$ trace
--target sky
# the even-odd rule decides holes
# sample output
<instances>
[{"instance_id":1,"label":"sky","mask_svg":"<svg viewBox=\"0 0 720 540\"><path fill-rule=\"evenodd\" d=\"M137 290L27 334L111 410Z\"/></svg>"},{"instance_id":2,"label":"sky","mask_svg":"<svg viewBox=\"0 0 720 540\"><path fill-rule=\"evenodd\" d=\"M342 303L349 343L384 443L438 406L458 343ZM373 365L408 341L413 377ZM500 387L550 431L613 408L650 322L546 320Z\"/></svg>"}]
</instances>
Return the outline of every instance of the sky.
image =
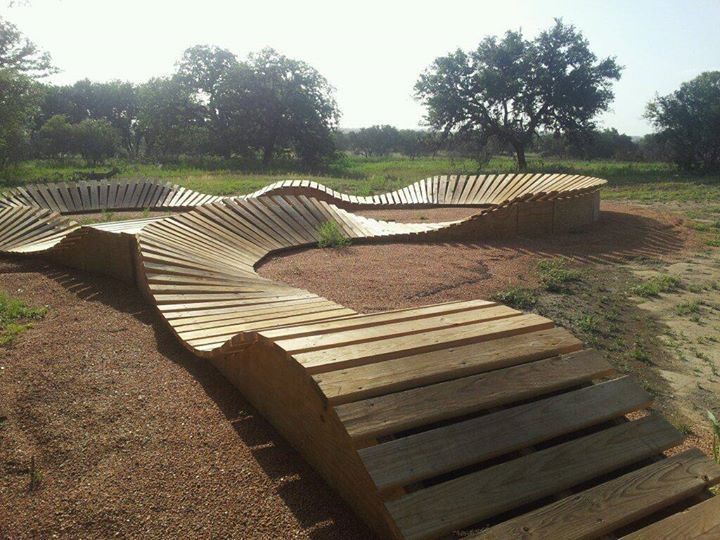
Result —
<instances>
[{"instance_id":1,"label":"sky","mask_svg":"<svg viewBox=\"0 0 720 540\"><path fill-rule=\"evenodd\" d=\"M485 36L502 34L507 30L521 30L529 38L552 25L557 16L581 30L598 57L615 56L624 69L622 78L615 86L615 98L610 111L601 116L600 124L637 137L653 130L643 116L645 104L657 94L668 94L703 71L720 69L720 0L509 0L495 1L475 0L415 1L235 0L172 1L158 0L0 0L0 15L17 25L24 34L52 55L61 72L49 78L50 82L64 85L86 77L97 82L116 79L142 82L154 76L170 75L185 49L196 44L213 44L230 50L240 57L269 46L290 57L304 60L321 72L334 88L341 113L341 128L355 128L388 123L400 128L423 127L424 107L413 98L413 87L419 75L434 59L456 49L473 50Z\"/></svg>"}]
</instances>

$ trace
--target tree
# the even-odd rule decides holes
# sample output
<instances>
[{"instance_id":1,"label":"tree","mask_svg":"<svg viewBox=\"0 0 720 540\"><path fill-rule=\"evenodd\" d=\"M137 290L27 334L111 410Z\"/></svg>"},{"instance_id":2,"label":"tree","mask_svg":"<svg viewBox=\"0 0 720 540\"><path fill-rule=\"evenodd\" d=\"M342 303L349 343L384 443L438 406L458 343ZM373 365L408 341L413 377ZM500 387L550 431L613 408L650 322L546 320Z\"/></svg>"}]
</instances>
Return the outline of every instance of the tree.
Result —
<instances>
[{"instance_id":1,"label":"tree","mask_svg":"<svg viewBox=\"0 0 720 540\"><path fill-rule=\"evenodd\" d=\"M363 128L351 134L351 143L353 150L361 154L366 157L386 155L397 149L400 142L400 133L397 128L389 125L376 125L367 128Z\"/></svg>"},{"instance_id":2,"label":"tree","mask_svg":"<svg viewBox=\"0 0 720 540\"><path fill-rule=\"evenodd\" d=\"M74 126L75 136L78 150L85 160L94 165L116 155L120 143L117 131L107 119L87 119Z\"/></svg>"},{"instance_id":3,"label":"tree","mask_svg":"<svg viewBox=\"0 0 720 540\"><path fill-rule=\"evenodd\" d=\"M204 109L195 99L192 90L175 78L156 78L149 81L138 89L138 114L136 130L144 138L147 154L163 157L176 156L182 154L198 154L207 150L208 142L208 131L205 124Z\"/></svg>"},{"instance_id":4,"label":"tree","mask_svg":"<svg viewBox=\"0 0 720 540\"><path fill-rule=\"evenodd\" d=\"M520 170L526 169L525 149L539 130L580 132L594 128L593 118L600 112L605 111L613 98L612 81L620 79L621 68L613 58L599 59L590 51L588 41L573 26L556 19L554 26L531 41L524 39L521 32L508 31L503 38L489 37L482 41L476 50L468 53L460 50L438 59L421 75L415 86L416 96L428 109L427 120L430 126L447 134L454 132L469 134L483 143L493 136L501 143L513 146Z\"/></svg>"},{"instance_id":5,"label":"tree","mask_svg":"<svg viewBox=\"0 0 720 540\"><path fill-rule=\"evenodd\" d=\"M26 154L33 117L37 111L41 96L41 92L37 83L27 76L10 69L0 69L0 167L19 160Z\"/></svg>"},{"instance_id":6,"label":"tree","mask_svg":"<svg viewBox=\"0 0 720 540\"><path fill-rule=\"evenodd\" d=\"M628 135L619 133L616 129L592 130L579 133L541 133L532 147L544 155L585 159L613 159L627 161L634 161L642 158L640 146Z\"/></svg>"},{"instance_id":7,"label":"tree","mask_svg":"<svg viewBox=\"0 0 720 540\"><path fill-rule=\"evenodd\" d=\"M674 161L682 168L709 171L720 171L720 71L704 72L694 79L681 85L680 89L666 96L658 97L647 105L646 116L660 132L658 134L660 141L668 143Z\"/></svg>"},{"instance_id":8,"label":"tree","mask_svg":"<svg viewBox=\"0 0 720 540\"><path fill-rule=\"evenodd\" d=\"M55 115L45 122L37 134L37 140L41 153L46 156L53 157L60 157L72 153L76 148L76 132L74 128L68 121L66 116L62 115Z\"/></svg>"},{"instance_id":9,"label":"tree","mask_svg":"<svg viewBox=\"0 0 720 540\"><path fill-rule=\"evenodd\" d=\"M122 146L131 157L138 154L142 136L136 129L138 106L137 86L129 82L115 81L96 83L86 79L77 82L70 86L54 87L47 87L38 121L39 125L56 114L64 115L71 124L79 123L86 119L107 119L119 134Z\"/></svg>"},{"instance_id":10,"label":"tree","mask_svg":"<svg viewBox=\"0 0 720 540\"><path fill-rule=\"evenodd\" d=\"M43 77L58 71L52 65L49 53L40 51L37 46L23 35L16 26L0 17L0 69L10 69L31 77Z\"/></svg>"},{"instance_id":11,"label":"tree","mask_svg":"<svg viewBox=\"0 0 720 540\"><path fill-rule=\"evenodd\" d=\"M322 75L306 63L286 57L271 49L264 49L260 53L251 54L247 62L238 63L219 83L210 105L217 111L217 120L213 132L224 134L224 141L231 146L225 150L243 154L249 151L261 152L263 163L267 165L279 152L289 150L298 156L308 165L315 165L334 151L332 134L336 127L339 114L333 95L333 89Z\"/></svg>"}]
</instances>

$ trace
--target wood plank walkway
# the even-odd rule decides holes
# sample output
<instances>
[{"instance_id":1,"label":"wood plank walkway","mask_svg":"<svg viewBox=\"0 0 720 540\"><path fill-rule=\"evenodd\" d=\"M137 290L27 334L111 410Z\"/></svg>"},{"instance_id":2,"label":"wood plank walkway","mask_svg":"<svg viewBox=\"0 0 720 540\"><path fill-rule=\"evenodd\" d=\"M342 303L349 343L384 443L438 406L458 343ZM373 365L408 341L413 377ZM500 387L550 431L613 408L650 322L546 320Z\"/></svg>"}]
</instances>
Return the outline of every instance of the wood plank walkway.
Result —
<instances>
[{"instance_id":1,"label":"wood plank walkway","mask_svg":"<svg viewBox=\"0 0 720 540\"><path fill-rule=\"evenodd\" d=\"M516 225L523 207L529 215L544 215L505 198L532 186L558 193L573 181L555 176L556 184L518 175L497 183L441 176L391 196L401 204L420 204L424 199L453 204L496 200L500 192L506 203L462 221L440 224L400 224L364 218L316 197L269 190L259 196L218 200L177 216L81 227L46 208L19 205L0 209L0 250L12 253L41 253L62 262L135 280L185 347L214 363L382 538L434 538L458 531L464 536L484 538L709 538L720 529L718 498L711 498L707 488L720 482L720 466L694 449L665 459L662 452L679 444L683 436L658 414L650 412L627 418L628 413L648 410L652 398L628 376L618 376L605 360L551 320L480 299L363 315L315 294L258 276L255 265L272 252L316 244L320 223L333 220L354 241L441 240L448 237L475 238L488 215L514 208ZM555 210L573 195L550 200ZM299 187L314 195L311 183Z\"/></svg>"}]
</instances>

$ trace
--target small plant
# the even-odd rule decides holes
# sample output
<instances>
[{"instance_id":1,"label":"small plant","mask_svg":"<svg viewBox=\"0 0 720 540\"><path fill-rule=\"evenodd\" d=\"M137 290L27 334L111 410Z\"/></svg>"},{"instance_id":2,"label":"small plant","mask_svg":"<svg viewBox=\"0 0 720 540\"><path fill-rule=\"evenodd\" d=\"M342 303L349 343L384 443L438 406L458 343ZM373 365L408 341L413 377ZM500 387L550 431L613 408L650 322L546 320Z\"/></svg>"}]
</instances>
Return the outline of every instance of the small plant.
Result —
<instances>
[{"instance_id":1,"label":"small plant","mask_svg":"<svg viewBox=\"0 0 720 540\"><path fill-rule=\"evenodd\" d=\"M543 260L538 263L538 271L540 275L540 282L547 291L554 292L562 292L567 284L573 282L580 281L582 275L580 271L567 268L567 260L561 257L559 258Z\"/></svg>"},{"instance_id":2,"label":"small plant","mask_svg":"<svg viewBox=\"0 0 720 540\"><path fill-rule=\"evenodd\" d=\"M674 310L677 316L681 316L696 315L700 314L700 306L699 302L695 301L686 302L676 305Z\"/></svg>"},{"instance_id":3,"label":"small plant","mask_svg":"<svg viewBox=\"0 0 720 540\"><path fill-rule=\"evenodd\" d=\"M500 302L516 309L529 310L533 308L537 303L537 297L533 291L529 289L517 287L513 287L504 291L498 292L492 296L492 300Z\"/></svg>"},{"instance_id":4,"label":"small plant","mask_svg":"<svg viewBox=\"0 0 720 540\"><path fill-rule=\"evenodd\" d=\"M33 455L31 458L31 463L29 471L29 490L34 491L38 489L43 480L44 476L41 470L36 467L35 458Z\"/></svg>"},{"instance_id":5,"label":"small plant","mask_svg":"<svg viewBox=\"0 0 720 540\"><path fill-rule=\"evenodd\" d=\"M680 279L674 276L668 275L662 275L651 278L643 283L633 287L629 290L633 294L644 298L651 297L656 297L665 292L671 292L675 291L681 287L682 283Z\"/></svg>"},{"instance_id":6,"label":"small plant","mask_svg":"<svg viewBox=\"0 0 720 540\"><path fill-rule=\"evenodd\" d=\"M109 222L113 220L114 216L114 212L103 210L101 214L102 216L102 221L107 222Z\"/></svg>"},{"instance_id":7,"label":"small plant","mask_svg":"<svg viewBox=\"0 0 720 540\"><path fill-rule=\"evenodd\" d=\"M586 315L577 321L577 327L584 332L591 334L595 334L599 331L597 319L592 315Z\"/></svg>"},{"instance_id":8,"label":"small plant","mask_svg":"<svg viewBox=\"0 0 720 540\"><path fill-rule=\"evenodd\" d=\"M32 325L29 321L40 319L47 313L47 309L43 307L39 308L28 307L25 303L18 299L12 297L3 291L0 291L0 346L7 346L11 345L16 337Z\"/></svg>"},{"instance_id":9,"label":"small plant","mask_svg":"<svg viewBox=\"0 0 720 540\"><path fill-rule=\"evenodd\" d=\"M707 411L708 418L710 422L713 436L712 449L713 458L716 462L720 464L720 423L716 417L711 411Z\"/></svg>"},{"instance_id":10,"label":"small plant","mask_svg":"<svg viewBox=\"0 0 720 540\"><path fill-rule=\"evenodd\" d=\"M635 360L643 363L648 364L652 363L649 355L644 346L640 341L635 341L634 347L630 353L631 357Z\"/></svg>"},{"instance_id":11,"label":"small plant","mask_svg":"<svg viewBox=\"0 0 720 540\"><path fill-rule=\"evenodd\" d=\"M142 212L143 217L145 218L149 217L150 213L150 208L144 208Z\"/></svg>"},{"instance_id":12,"label":"small plant","mask_svg":"<svg viewBox=\"0 0 720 540\"><path fill-rule=\"evenodd\" d=\"M321 248L325 248L329 247L334 248L342 248L350 245L350 239L345 235L336 222L332 221L323 222L318 229L319 238L318 245Z\"/></svg>"}]
</instances>

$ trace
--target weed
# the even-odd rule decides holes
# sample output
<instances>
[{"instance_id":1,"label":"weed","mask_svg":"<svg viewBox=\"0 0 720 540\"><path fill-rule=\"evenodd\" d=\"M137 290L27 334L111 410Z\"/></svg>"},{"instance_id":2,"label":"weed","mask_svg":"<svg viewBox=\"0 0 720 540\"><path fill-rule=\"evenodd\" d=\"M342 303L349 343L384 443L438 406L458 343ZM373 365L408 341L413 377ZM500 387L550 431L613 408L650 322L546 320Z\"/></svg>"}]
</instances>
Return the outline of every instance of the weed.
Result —
<instances>
[{"instance_id":1,"label":"weed","mask_svg":"<svg viewBox=\"0 0 720 540\"><path fill-rule=\"evenodd\" d=\"M597 319L592 315L586 315L579 319L576 324L579 329L589 334L595 334L599 332L599 329Z\"/></svg>"},{"instance_id":2,"label":"weed","mask_svg":"<svg viewBox=\"0 0 720 540\"><path fill-rule=\"evenodd\" d=\"M640 341L635 341L634 347L630 353L631 357L635 360L643 363L648 364L652 363L649 355L644 346Z\"/></svg>"},{"instance_id":3,"label":"weed","mask_svg":"<svg viewBox=\"0 0 720 540\"><path fill-rule=\"evenodd\" d=\"M532 290L526 288L516 287L512 287L508 289L497 293L492 296L492 300L500 302L516 309L527 310L531 310L537 304L538 298Z\"/></svg>"},{"instance_id":4,"label":"weed","mask_svg":"<svg viewBox=\"0 0 720 540\"><path fill-rule=\"evenodd\" d=\"M708 418L710 422L713 436L712 453L715 461L720 464L720 423L716 417L711 411L707 411Z\"/></svg>"},{"instance_id":5,"label":"weed","mask_svg":"<svg viewBox=\"0 0 720 540\"><path fill-rule=\"evenodd\" d=\"M47 312L47 308L36 308L28 307L25 303L18 299L12 297L3 291L0 291L0 346L6 346L11 345L15 338L25 330L31 326L30 321L42 318Z\"/></svg>"},{"instance_id":6,"label":"weed","mask_svg":"<svg viewBox=\"0 0 720 540\"><path fill-rule=\"evenodd\" d=\"M647 297L656 297L665 292L672 292L682 287L682 283L680 279L674 276L668 275L661 275L653 277L641 284L635 286L630 289L630 292L635 295L646 298Z\"/></svg>"},{"instance_id":7,"label":"weed","mask_svg":"<svg viewBox=\"0 0 720 540\"><path fill-rule=\"evenodd\" d=\"M142 212L143 217L145 218L149 217L150 213L150 208L144 208Z\"/></svg>"},{"instance_id":8,"label":"weed","mask_svg":"<svg viewBox=\"0 0 720 540\"><path fill-rule=\"evenodd\" d=\"M319 238L318 245L321 248L342 248L350 245L350 239L345 235L336 222L332 221L326 221L319 226L318 231Z\"/></svg>"},{"instance_id":9,"label":"weed","mask_svg":"<svg viewBox=\"0 0 720 540\"><path fill-rule=\"evenodd\" d=\"M543 260L538 263L538 272L540 276L540 281L542 285L547 291L554 292L562 292L568 283L580 281L582 276L580 271L567 268L567 260L559 256L559 258Z\"/></svg>"},{"instance_id":10,"label":"weed","mask_svg":"<svg viewBox=\"0 0 720 540\"><path fill-rule=\"evenodd\" d=\"M103 210L101 214L102 216L102 221L107 222L109 222L113 220L114 216L114 212Z\"/></svg>"},{"instance_id":11,"label":"weed","mask_svg":"<svg viewBox=\"0 0 720 540\"><path fill-rule=\"evenodd\" d=\"M29 490L34 491L38 489L43 480L44 476L43 472L38 468L36 467L35 458L33 455L31 458L31 463L29 471Z\"/></svg>"},{"instance_id":12,"label":"weed","mask_svg":"<svg viewBox=\"0 0 720 540\"><path fill-rule=\"evenodd\" d=\"M686 302L676 305L674 309L675 314L679 316L686 316L696 314L700 314L700 306L699 302L695 301L689 301L691 302Z\"/></svg>"}]
</instances>

